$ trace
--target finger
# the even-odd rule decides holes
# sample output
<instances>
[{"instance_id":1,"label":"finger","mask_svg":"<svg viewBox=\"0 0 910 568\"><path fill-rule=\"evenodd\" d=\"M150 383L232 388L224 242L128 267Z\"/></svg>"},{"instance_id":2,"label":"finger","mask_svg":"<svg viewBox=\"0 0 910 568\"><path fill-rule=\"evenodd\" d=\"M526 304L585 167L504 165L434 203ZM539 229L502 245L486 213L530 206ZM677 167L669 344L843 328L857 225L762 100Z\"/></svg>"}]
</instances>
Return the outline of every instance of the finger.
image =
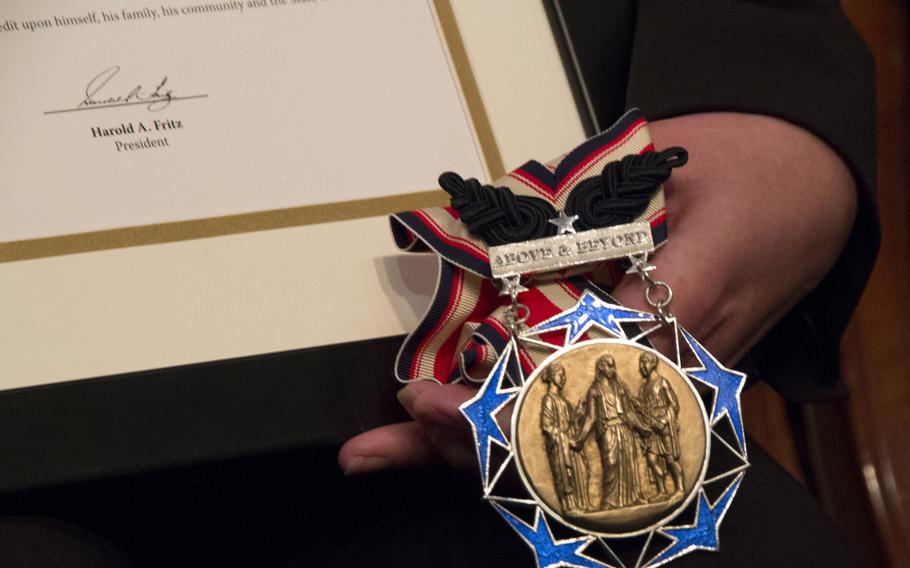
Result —
<instances>
[{"instance_id":1,"label":"finger","mask_svg":"<svg viewBox=\"0 0 910 568\"><path fill-rule=\"evenodd\" d=\"M464 470L476 467L476 452L468 425L460 411L460 406L466 401L476 394L476 389L462 384L453 384L443 385L427 381L421 381L407 386L399 392L399 400L416 421L423 426L436 449L446 462L455 467Z\"/></svg>"},{"instance_id":2,"label":"finger","mask_svg":"<svg viewBox=\"0 0 910 568\"><path fill-rule=\"evenodd\" d=\"M432 464L439 461L439 455L432 441L424 428L415 422L408 422L388 425L365 432L351 439L341 448L338 458L339 465L346 475L362 474L389 468L414 467Z\"/></svg>"},{"instance_id":3,"label":"finger","mask_svg":"<svg viewBox=\"0 0 910 568\"><path fill-rule=\"evenodd\" d=\"M435 427L450 429L466 430L466 423L458 408L466 401L476 394L476 389L460 384L443 385L429 381L419 381L410 384L399 391L398 396L400 402L414 419L428 428Z\"/></svg>"},{"instance_id":4,"label":"finger","mask_svg":"<svg viewBox=\"0 0 910 568\"><path fill-rule=\"evenodd\" d=\"M462 384L454 384L442 385L434 383L427 383L423 385L416 384L401 391L399 397L409 412L417 422L424 426L437 449L449 464L462 469L476 468L477 458L475 443L468 423L460 411L460 406L476 394L476 388ZM512 409L511 404L496 414L497 421L504 432L508 432Z\"/></svg>"},{"instance_id":5,"label":"finger","mask_svg":"<svg viewBox=\"0 0 910 568\"><path fill-rule=\"evenodd\" d=\"M471 434L466 426L456 429L440 427L432 427L426 431L436 450L448 464L463 471L476 470L477 458L476 449Z\"/></svg>"}]
</instances>

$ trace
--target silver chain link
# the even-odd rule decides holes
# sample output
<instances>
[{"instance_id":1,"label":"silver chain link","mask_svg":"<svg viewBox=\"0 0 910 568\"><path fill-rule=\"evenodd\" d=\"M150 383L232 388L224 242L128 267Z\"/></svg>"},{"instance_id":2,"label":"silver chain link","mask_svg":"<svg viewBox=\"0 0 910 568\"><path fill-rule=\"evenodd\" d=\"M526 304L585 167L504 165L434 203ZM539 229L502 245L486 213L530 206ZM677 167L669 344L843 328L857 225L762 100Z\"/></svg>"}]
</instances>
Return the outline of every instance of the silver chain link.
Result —
<instances>
[{"instance_id":1,"label":"silver chain link","mask_svg":"<svg viewBox=\"0 0 910 568\"><path fill-rule=\"evenodd\" d=\"M656 311L658 316L665 322L674 316L669 308L673 295L672 289L666 282L653 279L649 273L657 267L648 263L647 253L639 256L631 255L629 257L636 272L646 285L644 294L646 302Z\"/></svg>"},{"instance_id":2,"label":"silver chain link","mask_svg":"<svg viewBox=\"0 0 910 568\"><path fill-rule=\"evenodd\" d=\"M514 302L504 311L503 321L514 337L518 338L523 329L525 323L528 319L530 314L530 308L522 303Z\"/></svg>"},{"instance_id":3,"label":"silver chain link","mask_svg":"<svg viewBox=\"0 0 910 568\"><path fill-rule=\"evenodd\" d=\"M514 337L518 338L524 326L530 315L530 308L524 304L518 302L517 297L520 292L528 290L520 284L520 276L514 276L500 278L500 295L508 295L510 299L510 306L505 309L503 316L503 322L507 327Z\"/></svg>"}]
</instances>

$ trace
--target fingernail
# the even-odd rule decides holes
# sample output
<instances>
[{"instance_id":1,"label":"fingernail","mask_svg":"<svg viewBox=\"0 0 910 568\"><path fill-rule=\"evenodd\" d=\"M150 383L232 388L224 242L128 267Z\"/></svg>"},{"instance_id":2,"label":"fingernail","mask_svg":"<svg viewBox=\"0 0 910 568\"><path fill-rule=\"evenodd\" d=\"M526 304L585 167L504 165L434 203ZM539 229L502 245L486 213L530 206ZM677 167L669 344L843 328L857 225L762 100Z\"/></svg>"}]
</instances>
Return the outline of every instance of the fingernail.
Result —
<instances>
[{"instance_id":1,"label":"fingernail","mask_svg":"<svg viewBox=\"0 0 910 568\"><path fill-rule=\"evenodd\" d=\"M389 468L393 464L387 458L379 456L362 456L353 458L349 463L344 472L345 476L364 474Z\"/></svg>"},{"instance_id":2,"label":"fingernail","mask_svg":"<svg viewBox=\"0 0 910 568\"><path fill-rule=\"evenodd\" d=\"M415 399L417 394L413 388L405 387L397 392L397 397L401 405L409 410Z\"/></svg>"}]
</instances>

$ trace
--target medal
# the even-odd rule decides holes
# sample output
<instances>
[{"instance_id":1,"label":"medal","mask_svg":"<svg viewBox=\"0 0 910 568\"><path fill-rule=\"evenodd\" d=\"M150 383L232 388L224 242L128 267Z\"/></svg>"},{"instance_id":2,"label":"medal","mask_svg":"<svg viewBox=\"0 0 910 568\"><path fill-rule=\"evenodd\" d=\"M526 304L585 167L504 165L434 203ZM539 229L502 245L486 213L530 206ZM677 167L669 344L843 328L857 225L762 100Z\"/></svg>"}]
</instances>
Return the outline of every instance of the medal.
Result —
<instances>
[{"instance_id":1,"label":"medal","mask_svg":"<svg viewBox=\"0 0 910 568\"><path fill-rule=\"evenodd\" d=\"M533 550L539 568L550 566L658 566L696 550L717 550L719 525L732 502L748 464L740 410L740 394L746 376L722 366L670 316L634 311L587 294L570 310L518 334L510 348L505 351L475 397L460 407L474 432L484 496ZM564 331L563 346L548 344L553 352L527 377L510 378L506 370L520 343L552 330ZM677 340L675 358L668 358L647 345L647 337L665 327L671 328ZM508 437L498 419L501 412L514 401ZM587 327L596 327L613 337L602 339L581 339ZM624 324L641 323L645 329L630 337ZM682 358L687 349L695 364L683 367ZM569 531L569 535L554 536L554 523ZM516 473L525 493L514 491Z\"/></svg>"},{"instance_id":2,"label":"medal","mask_svg":"<svg viewBox=\"0 0 910 568\"><path fill-rule=\"evenodd\" d=\"M661 185L687 158L680 147L655 152L643 121L633 110L605 133L590 140L549 167L531 161L490 187L446 173L439 182L452 196L452 209L398 214L396 238L403 248L431 249L440 255L440 277L435 300L420 327L409 337L399 355L395 370L402 381L430 377L443 381L471 380L480 384L477 394L460 407L474 435L484 497L533 551L538 568L556 566L637 568L659 566L697 550L718 550L718 530L749 465L739 404L746 375L726 368L678 323L671 310L672 289L656 278L647 256L667 239ZM641 278L650 312L624 308L590 280L595 266L615 282L627 270ZM656 337L663 341L664 354L653 347Z\"/></svg>"}]
</instances>

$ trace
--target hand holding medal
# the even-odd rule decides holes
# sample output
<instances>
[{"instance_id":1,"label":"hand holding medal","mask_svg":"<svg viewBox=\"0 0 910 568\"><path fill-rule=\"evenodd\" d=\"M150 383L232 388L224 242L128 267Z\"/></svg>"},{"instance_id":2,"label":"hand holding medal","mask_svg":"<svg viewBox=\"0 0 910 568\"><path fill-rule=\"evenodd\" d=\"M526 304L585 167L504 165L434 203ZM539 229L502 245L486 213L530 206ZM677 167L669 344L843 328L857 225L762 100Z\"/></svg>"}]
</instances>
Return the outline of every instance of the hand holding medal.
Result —
<instances>
[{"instance_id":1,"label":"hand holding medal","mask_svg":"<svg viewBox=\"0 0 910 568\"><path fill-rule=\"evenodd\" d=\"M835 201L815 202L811 191L796 193L790 184L765 184L777 164L741 158L764 155L761 135L753 146L735 150L732 162L697 159L674 175L666 190L673 242L650 257L656 272L639 262L638 275L627 275L614 290L617 302L582 284L574 267L562 272L563 280L523 281L528 292L514 288L493 319L507 329L505 340L489 336L487 320L466 318L475 332L470 341L456 335L458 365L423 364L417 352L407 368L421 370L419 378L453 379L449 371L477 370L490 350L500 354L479 393L463 385L412 384L400 397L417 422L386 427L354 439L342 450L341 463L358 470L356 458L373 457L393 465L409 465L430 460L434 441L456 464L468 461L456 406L473 397L464 407L477 435L484 493L511 526L534 548L541 566L552 564L557 554L569 554L574 565L620 565L609 544L611 536L641 535L647 542L632 565L654 565L695 549L716 547L716 528L738 485L746 455L737 397L743 377L726 369L687 333L680 331L664 356L643 344L662 329L676 326L674 315L688 324L727 360L742 354L785 309L815 284L833 260L852 212ZM813 159L803 171L790 172L797 188L837 157L803 131L772 119L739 115L707 115L698 123L694 117L657 123L655 138L684 142L694 156L725 156L743 132L728 129L730 119L742 121L740 126L783 135L801 145ZM524 496L498 496L496 484L508 476L510 467L518 471L528 493ZM742 460L721 476L706 463L719 448ZM546 538L554 521L576 530L574 539ZM517 399L518 407L510 429L497 409ZM628 145L634 121L606 134ZM470 270L440 274L465 283L474 277ZM470 264L463 245L447 259ZM835 253L799 256L822 243ZM668 280L673 291L673 306L661 305L670 289L657 281ZM452 241L465 245L478 242L463 232ZM795 205L786 218L775 198ZM441 253L441 245L428 234L422 242ZM499 295L482 280L480 296ZM565 207L553 219L567 230ZM542 310L535 296L543 294L553 305ZM561 347L554 344L558 330L566 330ZM643 296L651 289L652 310ZM530 329L521 328L521 319L529 319ZM766 193L754 193L756 180ZM558 285L565 298L551 292ZM531 304L529 313L517 306Z\"/></svg>"}]
</instances>

